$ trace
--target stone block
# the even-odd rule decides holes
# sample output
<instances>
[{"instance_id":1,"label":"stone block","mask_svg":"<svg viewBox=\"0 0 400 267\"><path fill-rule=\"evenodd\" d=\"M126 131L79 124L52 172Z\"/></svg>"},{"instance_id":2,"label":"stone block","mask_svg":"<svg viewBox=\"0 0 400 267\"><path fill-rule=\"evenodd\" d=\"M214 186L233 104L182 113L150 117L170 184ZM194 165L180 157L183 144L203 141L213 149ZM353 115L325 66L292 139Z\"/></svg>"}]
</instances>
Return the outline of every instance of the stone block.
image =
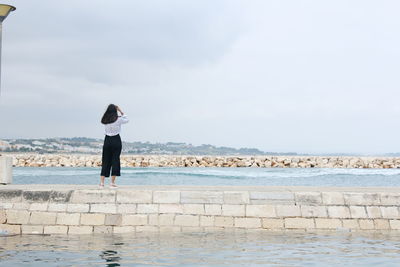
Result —
<instances>
[{"instance_id":1,"label":"stone block","mask_svg":"<svg viewBox=\"0 0 400 267\"><path fill-rule=\"evenodd\" d=\"M134 233L135 231L135 227L133 226L114 226L113 229L113 233L116 234L130 233Z\"/></svg>"},{"instance_id":2,"label":"stone block","mask_svg":"<svg viewBox=\"0 0 400 267\"><path fill-rule=\"evenodd\" d=\"M159 215L158 216L158 225L163 226L173 226L174 224L174 219L175 215L173 214L161 214Z\"/></svg>"},{"instance_id":3,"label":"stone block","mask_svg":"<svg viewBox=\"0 0 400 267\"><path fill-rule=\"evenodd\" d=\"M200 226L204 227L205 226L211 226L209 227L214 226L214 216L200 216Z\"/></svg>"},{"instance_id":4,"label":"stone block","mask_svg":"<svg viewBox=\"0 0 400 267\"><path fill-rule=\"evenodd\" d=\"M342 220L343 226L343 228L348 229L360 229L358 222L358 220L356 219L344 219Z\"/></svg>"},{"instance_id":5,"label":"stone block","mask_svg":"<svg viewBox=\"0 0 400 267\"><path fill-rule=\"evenodd\" d=\"M322 200L323 204L330 205L344 205L344 200L343 193L339 192L323 192L321 193L322 197Z\"/></svg>"},{"instance_id":6,"label":"stone block","mask_svg":"<svg viewBox=\"0 0 400 267\"><path fill-rule=\"evenodd\" d=\"M262 227L266 229L283 229L284 227L284 219L262 219Z\"/></svg>"},{"instance_id":7,"label":"stone block","mask_svg":"<svg viewBox=\"0 0 400 267\"><path fill-rule=\"evenodd\" d=\"M80 213L57 213L56 224L59 225L79 225L80 223Z\"/></svg>"},{"instance_id":8,"label":"stone block","mask_svg":"<svg viewBox=\"0 0 400 267\"><path fill-rule=\"evenodd\" d=\"M117 194L117 202L120 203L147 203L152 203L152 191L148 190L138 191L127 191L119 190Z\"/></svg>"},{"instance_id":9,"label":"stone block","mask_svg":"<svg viewBox=\"0 0 400 267\"><path fill-rule=\"evenodd\" d=\"M159 220L159 215L157 214L149 214L148 217L148 225L157 226L158 226Z\"/></svg>"},{"instance_id":10,"label":"stone block","mask_svg":"<svg viewBox=\"0 0 400 267\"><path fill-rule=\"evenodd\" d=\"M315 227L314 223L314 219L302 218L285 218L284 221L285 229L314 229Z\"/></svg>"},{"instance_id":11,"label":"stone block","mask_svg":"<svg viewBox=\"0 0 400 267\"><path fill-rule=\"evenodd\" d=\"M22 190L5 189L1 189L3 190L0 190L0 202L6 202L10 203L21 202L22 198Z\"/></svg>"},{"instance_id":12,"label":"stone block","mask_svg":"<svg viewBox=\"0 0 400 267\"><path fill-rule=\"evenodd\" d=\"M68 229L68 234L92 234L93 232L93 226L69 226Z\"/></svg>"},{"instance_id":13,"label":"stone block","mask_svg":"<svg viewBox=\"0 0 400 267\"><path fill-rule=\"evenodd\" d=\"M0 224L0 231L2 232L6 232L8 234L21 234L21 225L14 225L4 224Z\"/></svg>"},{"instance_id":14,"label":"stone block","mask_svg":"<svg viewBox=\"0 0 400 267\"><path fill-rule=\"evenodd\" d=\"M376 219L372 220L374 221L374 228L378 230L389 230L390 228L389 220L383 219Z\"/></svg>"},{"instance_id":15,"label":"stone block","mask_svg":"<svg viewBox=\"0 0 400 267\"><path fill-rule=\"evenodd\" d=\"M99 204L97 203L95 204L90 204L90 212L93 213L104 213L113 214L117 213L117 205L114 203L103 203Z\"/></svg>"},{"instance_id":16,"label":"stone block","mask_svg":"<svg viewBox=\"0 0 400 267\"><path fill-rule=\"evenodd\" d=\"M6 222L6 217L7 219L6 215L6 211L5 210L1 210L0 208L0 224L2 224Z\"/></svg>"},{"instance_id":17,"label":"stone block","mask_svg":"<svg viewBox=\"0 0 400 267\"><path fill-rule=\"evenodd\" d=\"M369 218L382 218L382 216L381 211L379 206L367 206L366 209L367 209L367 213Z\"/></svg>"},{"instance_id":18,"label":"stone block","mask_svg":"<svg viewBox=\"0 0 400 267\"><path fill-rule=\"evenodd\" d=\"M302 205L301 207L300 205L301 212L301 216L303 217L322 218L327 218L328 216L326 206L316 206Z\"/></svg>"},{"instance_id":19,"label":"stone block","mask_svg":"<svg viewBox=\"0 0 400 267\"><path fill-rule=\"evenodd\" d=\"M29 191L23 191L22 196L22 201L31 202L48 202L50 198L51 191L49 190L31 190Z\"/></svg>"},{"instance_id":20,"label":"stone block","mask_svg":"<svg viewBox=\"0 0 400 267\"><path fill-rule=\"evenodd\" d=\"M27 202L16 202L18 203L14 203L12 206L12 209L17 210L29 210L29 208L31 204Z\"/></svg>"},{"instance_id":21,"label":"stone block","mask_svg":"<svg viewBox=\"0 0 400 267\"><path fill-rule=\"evenodd\" d=\"M150 226L146 225L148 226L136 226L135 229L136 232L158 232L159 230L160 229L156 226Z\"/></svg>"},{"instance_id":22,"label":"stone block","mask_svg":"<svg viewBox=\"0 0 400 267\"><path fill-rule=\"evenodd\" d=\"M101 213L95 214L91 214L93 213L87 214L89 213L85 213L81 214L80 224L83 225L104 225L105 223L105 214L99 214Z\"/></svg>"},{"instance_id":23,"label":"stone block","mask_svg":"<svg viewBox=\"0 0 400 267\"><path fill-rule=\"evenodd\" d=\"M108 226L117 226L121 225L122 221L122 215L120 214L106 214L105 221L105 225Z\"/></svg>"},{"instance_id":24,"label":"stone block","mask_svg":"<svg viewBox=\"0 0 400 267\"><path fill-rule=\"evenodd\" d=\"M179 226L160 226L159 228L159 232L181 232L181 227Z\"/></svg>"},{"instance_id":25,"label":"stone block","mask_svg":"<svg viewBox=\"0 0 400 267\"><path fill-rule=\"evenodd\" d=\"M389 207L383 206L380 207L382 218L395 219L400 218L399 210L398 207L394 207L388 206Z\"/></svg>"},{"instance_id":26,"label":"stone block","mask_svg":"<svg viewBox=\"0 0 400 267\"><path fill-rule=\"evenodd\" d=\"M90 207L89 204L67 204L67 212L80 212L84 213L85 212L89 212Z\"/></svg>"},{"instance_id":27,"label":"stone block","mask_svg":"<svg viewBox=\"0 0 400 267\"><path fill-rule=\"evenodd\" d=\"M44 234L67 234L68 232L68 226L60 225L45 225L44 228Z\"/></svg>"},{"instance_id":28,"label":"stone block","mask_svg":"<svg viewBox=\"0 0 400 267\"><path fill-rule=\"evenodd\" d=\"M368 218L366 210L364 206L349 206L351 217L352 218Z\"/></svg>"},{"instance_id":29,"label":"stone block","mask_svg":"<svg viewBox=\"0 0 400 267\"><path fill-rule=\"evenodd\" d=\"M114 233L113 232L113 227L111 226L94 226L93 231L93 233L110 234Z\"/></svg>"},{"instance_id":30,"label":"stone block","mask_svg":"<svg viewBox=\"0 0 400 267\"><path fill-rule=\"evenodd\" d=\"M4 202L0 202L0 209L12 209L14 204L15 206L17 203L12 204L14 203ZM28 209L27 207L26 209Z\"/></svg>"},{"instance_id":31,"label":"stone block","mask_svg":"<svg viewBox=\"0 0 400 267\"><path fill-rule=\"evenodd\" d=\"M181 214L183 213L183 205L181 204L159 204L159 213L163 214L164 213Z\"/></svg>"},{"instance_id":32,"label":"stone block","mask_svg":"<svg viewBox=\"0 0 400 267\"><path fill-rule=\"evenodd\" d=\"M294 193L285 191L280 191L282 192L250 192L250 202L253 204L285 204L289 205L291 204L295 205L295 198Z\"/></svg>"},{"instance_id":33,"label":"stone block","mask_svg":"<svg viewBox=\"0 0 400 267\"><path fill-rule=\"evenodd\" d=\"M46 210L53 212L66 212L67 210L67 204L63 203L49 203L48 205L48 209Z\"/></svg>"},{"instance_id":34,"label":"stone block","mask_svg":"<svg viewBox=\"0 0 400 267\"><path fill-rule=\"evenodd\" d=\"M205 204L205 214L208 215L222 215L222 205L216 204Z\"/></svg>"},{"instance_id":35,"label":"stone block","mask_svg":"<svg viewBox=\"0 0 400 267\"><path fill-rule=\"evenodd\" d=\"M223 204L222 207L222 215L225 216L245 216L245 205L224 204Z\"/></svg>"},{"instance_id":36,"label":"stone block","mask_svg":"<svg viewBox=\"0 0 400 267\"><path fill-rule=\"evenodd\" d=\"M143 225L147 225L148 221L147 215L141 214L126 214L128 215L122 214L122 226L134 226Z\"/></svg>"},{"instance_id":37,"label":"stone block","mask_svg":"<svg viewBox=\"0 0 400 267\"><path fill-rule=\"evenodd\" d=\"M381 201L381 205L399 205L400 203L400 193L386 192L388 193L381 193L380 195Z\"/></svg>"},{"instance_id":38,"label":"stone block","mask_svg":"<svg viewBox=\"0 0 400 267\"><path fill-rule=\"evenodd\" d=\"M400 230L400 220L389 220L390 228L393 230Z\"/></svg>"},{"instance_id":39,"label":"stone block","mask_svg":"<svg viewBox=\"0 0 400 267\"><path fill-rule=\"evenodd\" d=\"M59 191L52 191L49 198L49 201L52 202L64 203L69 202L73 192L73 190L65 190L61 191L57 190Z\"/></svg>"},{"instance_id":40,"label":"stone block","mask_svg":"<svg viewBox=\"0 0 400 267\"><path fill-rule=\"evenodd\" d=\"M345 193L343 194L346 206L347 205L379 205L380 203L380 195L376 193L360 193L356 192L358 193Z\"/></svg>"},{"instance_id":41,"label":"stone block","mask_svg":"<svg viewBox=\"0 0 400 267\"><path fill-rule=\"evenodd\" d=\"M21 230L22 234L43 234L44 228L43 226L39 225L21 225Z\"/></svg>"},{"instance_id":42,"label":"stone block","mask_svg":"<svg viewBox=\"0 0 400 267\"><path fill-rule=\"evenodd\" d=\"M223 195L224 203L225 204L248 204L250 201L250 196L248 192L244 191L225 191Z\"/></svg>"},{"instance_id":43,"label":"stone block","mask_svg":"<svg viewBox=\"0 0 400 267\"><path fill-rule=\"evenodd\" d=\"M249 204L250 205L246 205L246 216L249 217L265 217L267 218L276 217L276 214L275 209L273 205L260 205L262 204L257 205Z\"/></svg>"},{"instance_id":44,"label":"stone block","mask_svg":"<svg viewBox=\"0 0 400 267\"><path fill-rule=\"evenodd\" d=\"M137 213L142 214L150 214L159 213L159 205L157 204L137 204Z\"/></svg>"},{"instance_id":45,"label":"stone block","mask_svg":"<svg viewBox=\"0 0 400 267\"><path fill-rule=\"evenodd\" d=\"M350 213L350 211L348 207L344 206L328 206L327 208L328 212L328 216L331 218L351 218Z\"/></svg>"},{"instance_id":46,"label":"stone block","mask_svg":"<svg viewBox=\"0 0 400 267\"><path fill-rule=\"evenodd\" d=\"M183 213L185 214L200 215L205 215L204 204L183 204Z\"/></svg>"},{"instance_id":47,"label":"stone block","mask_svg":"<svg viewBox=\"0 0 400 267\"><path fill-rule=\"evenodd\" d=\"M57 213L51 212L32 212L31 215L29 223L31 224L46 225L55 225Z\"/></svg>"},{"instance_id":48,"label":"stone block","mask_svg":"<svg viewBox=\"0 0 400 267\"><path fill-rule=\"evenodd\" d=\"M244 228L261 228L262 224L261 223L261 219L259 218L234 218L234 225L235 227Z\"/></svg>"},{"instance_id":49,"label":"stone block","mask_svg":"<svg viewBox=\"0 0 400 267\"><path fill-rule=\"evenodd\" d=\"M116 190L95 190L91 189L93 190L77 190L73 191L71 198L71 203L77 203L81 204L92 203L115 203L116 194Z\"/></svg>"},{"instance_id":50,"label":"stone block","mask_svg":"<svg viewBox=\"0 0 400 267\"><path fill-rule=\"evenodd\" d=\"M190 204L222 204L223 202L223 192L215 191L182 191L181 194L181 203Z\"/></svg>"},{"instance_id":51,"label":"stone block","mask_svg":"<svg viewBox=\"0 0 400 267\"><path fill-rule=\"evenodd\" d=\"M219 227L233 227L234 223L234 221L233 217L216 216L218 217L214 217L214 226Z\"/></svg>"},{"instance_id":52,"label":"stone block","mask_svg":"<svg viewBox=\"0 0 400 267\"><path fill-rule=\"evenodd\" d=\"M31 211L47 211L48 207L48 203L46 202L44 203L31 203L29 209Z\"/></svg>"},{"instance_id":53,"label":"stone block","mask_svg":"<svg viewBox=\"0 0 400 267\"><path fill-rule=\"evenodd\" d=\"M301 215L300 207L299 206L291 205L276 205L275 208L277 217L300 217Z\"/></svg>"},{"instance_id":54,"label":"stone block","mask_svg":"<svg viewBox=\"0 0 400 267\"><path fill-rule=\"evenodd\" d=\"M295 195L295 200L297 205L315 205L322 204L322 196L320 192L296 192Z\"/></svg>"},{"instance_id":55,"label":"stone block","mask_svg":"<svg viewBox=\"0 0 400 267\"><path fill-rule=\"evenodd\" d=\"M199 226L200 223L199 216L193 215L176 215L175 218L174 224L178 226Z\"/></svg>"},{"instance_id":56,"label":"stone block","mask_svg":"<svg viewBox=\"0 0 400 267\"><path fill-rule=\"evenodd\" d=\"M337 219L330 219L320 218L316 218L315 220L315 224L317 229L333 229L342 228L342 224L341 220Z\"/></svg>"},{"instance_id":57,"label":"stone block","mask_svg":"<svg viewBox=\"0 0 400 267\"><path fill-rule=\"evenodd\" d=\"M137 204L118 204L117 207L117 211L118 213L127 214L133 214L137 212Z\"/></svg>"},{"instance_id":58,"label":"stone block","mask_svg":"<svg viewBox=\"0 0 400 267\"><path fill-rule=\"evenodd\" d=\"M153 203L180 203L180 191L154 191L153 194Z\"/></svg>"},{"instance_id":59,"label":"stone block","mask_svg":"<svg viewBox=\"0 0 400 267\"><path fill-rule=\"evenodd\" d=\"M28 224L30 217L30 212L25 210L6 210L6 216L8 225L9 224Z\"/></svg>"},{"instance_id":60,"label":"stone block","mask_svg":"<svg viewBox=\"0 0 400 267\"><path fill-rule=\"evenodd\" d=\"M365 230L373 230L374 228L374 221L371 219L360 219L359 221L360 229Z\"/></svg>"}]
</instances>

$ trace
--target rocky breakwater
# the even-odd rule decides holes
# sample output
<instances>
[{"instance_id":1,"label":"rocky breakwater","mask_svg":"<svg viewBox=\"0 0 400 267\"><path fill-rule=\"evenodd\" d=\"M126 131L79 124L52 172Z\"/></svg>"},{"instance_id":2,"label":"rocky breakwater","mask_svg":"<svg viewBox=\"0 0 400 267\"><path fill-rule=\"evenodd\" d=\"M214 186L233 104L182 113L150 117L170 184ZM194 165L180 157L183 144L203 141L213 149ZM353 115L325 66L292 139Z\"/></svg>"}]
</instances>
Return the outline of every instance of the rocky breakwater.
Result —
<instances>
[{"instance_id":1,"label":"rocky breakwater","mask_svg":"<svg viewBox=\"0 0 400 267\"><path fill-rule=\"evenodd\" d=\"M201 156L145 155L122 155L120 164L124 167L253 167L276 168L400 168L400 158L390 157L359 157L337 156L333 157L317 156ZM13 166L18 167L97 167L101 166L101 155L53 154L9 154L13 159Z\"/></svg>"}]
</instances>

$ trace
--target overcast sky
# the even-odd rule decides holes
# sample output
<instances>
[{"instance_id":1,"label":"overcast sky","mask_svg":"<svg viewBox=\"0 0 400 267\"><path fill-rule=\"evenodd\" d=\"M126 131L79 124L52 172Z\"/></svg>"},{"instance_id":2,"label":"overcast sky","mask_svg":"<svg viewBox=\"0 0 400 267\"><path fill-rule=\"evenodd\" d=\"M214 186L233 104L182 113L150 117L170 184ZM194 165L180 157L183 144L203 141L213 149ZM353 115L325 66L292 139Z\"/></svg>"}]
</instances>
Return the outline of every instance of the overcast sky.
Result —
<instances>
[{"instance_id":1,"label":"overcast sky","mask_svg":"<svg viewBox=\"0 0 400 267\"><path fill-rule=\"evenodd\" d=\"M320 153L352 152L363 153L400 152L400 29L400 1L328 1L242 0L160 1L45 0L29 1L7 1L18 8L3 22L2 91L0 99L0 138L90 137L103 138L103 127L99 121L108 103L118 104L131 120L123 129L122 138L127 141L165 142L170 141L238 147L255 147L265 151Z\"/></svg>"}]
</instances>

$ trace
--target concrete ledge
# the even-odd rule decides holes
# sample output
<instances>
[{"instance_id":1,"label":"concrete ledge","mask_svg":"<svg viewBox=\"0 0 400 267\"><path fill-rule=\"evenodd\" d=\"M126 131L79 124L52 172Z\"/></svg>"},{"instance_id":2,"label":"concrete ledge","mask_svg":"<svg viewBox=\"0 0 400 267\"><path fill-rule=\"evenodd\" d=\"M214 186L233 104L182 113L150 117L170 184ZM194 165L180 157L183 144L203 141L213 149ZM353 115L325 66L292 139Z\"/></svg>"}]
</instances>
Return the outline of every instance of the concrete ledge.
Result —
<instances>
[{"instance_id":1,"label":"concrete ledge","mask_svg":"<svg viewBox=\"0 0 400 267\"><path fill-rule=\"evenodd\" d=\"M382 188L305 187L221 186L124 186L114 190L108 189L100 190L95 186L51 185L6 185L0 187L0 229L12 233L88 234L93 233L123 233L149 231L182 231L220 229L228 228L232 229L241 228L272 230L292 229L310 231L319 229L357 231L400 231L400 188Z\"/></svg>"}]
</instances>

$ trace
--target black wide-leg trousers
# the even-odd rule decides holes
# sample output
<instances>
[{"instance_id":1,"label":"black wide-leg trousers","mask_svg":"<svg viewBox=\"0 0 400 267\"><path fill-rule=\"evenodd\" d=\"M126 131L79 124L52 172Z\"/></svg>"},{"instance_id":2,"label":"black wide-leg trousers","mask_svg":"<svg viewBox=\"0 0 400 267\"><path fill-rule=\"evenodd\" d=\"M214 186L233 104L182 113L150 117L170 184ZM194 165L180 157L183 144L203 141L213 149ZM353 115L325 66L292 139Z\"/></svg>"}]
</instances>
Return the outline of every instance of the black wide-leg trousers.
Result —
<instances>
[{"instance_id":1,"label":"black wide-leg trousers","mask_svg":"<svg viewBox=\"0 0 400 267\"><path fill-rule=\"evenodd\" d=\"M102 156L102 163L101 176L109 177L110 175L110 169L111 171L111 176L120 176L120 156L122 148L122 144L121 140L120 135L112 136L107 136L106 134L104 141Z\"/></svg>"}]
</instances>

